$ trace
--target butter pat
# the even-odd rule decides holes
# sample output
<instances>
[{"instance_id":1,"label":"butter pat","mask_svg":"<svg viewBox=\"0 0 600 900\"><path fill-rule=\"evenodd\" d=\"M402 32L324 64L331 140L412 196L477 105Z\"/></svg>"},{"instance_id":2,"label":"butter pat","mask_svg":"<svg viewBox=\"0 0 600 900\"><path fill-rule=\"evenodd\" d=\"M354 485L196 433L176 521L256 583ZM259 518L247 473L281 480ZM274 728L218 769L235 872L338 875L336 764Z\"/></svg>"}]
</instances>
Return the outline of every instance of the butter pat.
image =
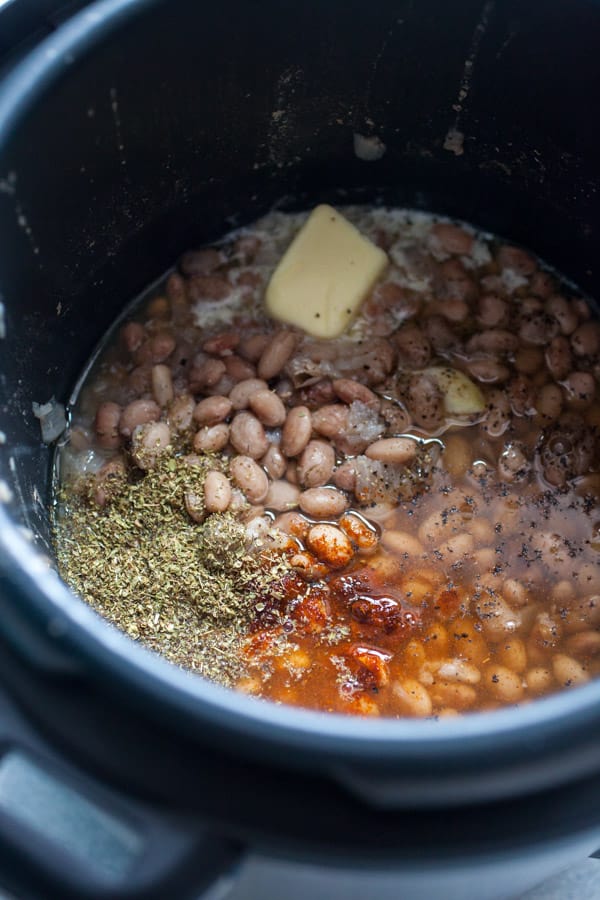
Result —
<instances>
[{"instance_id":1,"label":"butter pat","mask_svg":"<svg viewBox=\"0 0 600 900\"><path fill-rule=\"evenodd\" d=\"M313 336L321 338L333 338L339 336L354 318L361 304L389 263L387 254L366 238L347 220L331 206L322 204L315 208L288 248L272 276L266 291L265 300L267 312L274 318L298 327Z\"/></svg>"}]
</instances>

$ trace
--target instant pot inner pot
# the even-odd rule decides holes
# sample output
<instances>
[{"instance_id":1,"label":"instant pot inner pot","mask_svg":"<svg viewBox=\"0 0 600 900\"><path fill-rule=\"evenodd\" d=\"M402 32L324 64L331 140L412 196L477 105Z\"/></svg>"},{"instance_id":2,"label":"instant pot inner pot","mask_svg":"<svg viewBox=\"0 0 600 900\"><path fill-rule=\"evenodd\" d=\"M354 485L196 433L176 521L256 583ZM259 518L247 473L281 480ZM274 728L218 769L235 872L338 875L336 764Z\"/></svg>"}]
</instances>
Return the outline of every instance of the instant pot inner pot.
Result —
<instances>
[{"instance_id":1,"label":"instant pot inner pot","mask_svg":"<svg viewBox=\"0 0 600 900\"><path fill-rule=\"evenodd\" d=\"M49 495L50 449L42 446L30 403L65 400L100 336L131 298L169 267L184 249L215 238L235 224L249 222L276 203L285 208L307 207L322 199L334 202L378 201L453 214L531 248L594 296L599 285L594 252L598 137L592 87L598 80L593 38L598 26L593 4L502 4L463 3L457 11L431 0L421 5L381 3L367 11L358 1L343 5L310 3L284 13L274 4L231 3L230 16L215 7L194 12L182 7L176 16L165 4L140 4L136 20L125 10L120 29L85 48L83 39L41 66L34 91L8 112L0 155L0 221L3 237L0 283L4 304L3 425L12 453L2 452L2 477L16 488L13 513L48 542L45 508Z\"/></svg>"},{"instance_id":2,"label":"instant pot inner pot","mask_svg":"<svg viewBox=\"0 0 600 900\"><path fill-rule=\"evenodd\" d=\"M440 2L323 3L317 0L296 4L230 2L226 4L120 3L108 1L68 23L27 65L7 78L0 102L0 291L3 304L0 383L0 427L7 441L0 449L0 482L10 515L35 533L47 549L52 448L43 446L31 402L68 401L73 385L99 339L127 302L168 268L183 250L214 239L237 224L247 223L274 206L303 209L316 203L383 202L456 216L532 249L592 296L599 295L597 196L600 149L594 90L598 85L599 18L595 3ZM354 815L339 787L312 781L310 788L327 801L329 813L312 832L315 844L362 844L350 826ZM258 813L246 772L229 781L231 809L223 811L223 792L204 785L203 808L218 818L241 816L248 829ZM133 727L131 720L105 732L104 747L121 753L118 769L122 783L140 784L147 773L135 770L119 749ZM79 712L92 696L73 689L68 701L79 729L68 738L94 760L93 728ZM197 797L184 777L154 781L154 796ZM407 830L387 817L385 845L397 847ZM431 841L431 819L413 819L413 834ZM272 818L270 830L295 828L280 809ZM173 754L168 733L147 748ZM181 767L187 773L199 757L180 750ZM276 776L270 769L260 782L277 794ZM22 668L12 684L23 694L28 677ZM579 827L580 808L573 793L572 827ZM548 794L537 814L542 820L554 801ZM298 784L289 794L293 806L302 799ZM372 846L379 840L378 820L372 819ZM220 771L229 773L227 756L219 758ZM388 785L382 781L378 802L384 802ZM35 707L35 690L28 688L27 703ZM165 771L158 758L154 774Z\"/></svg>"}]
</instances>

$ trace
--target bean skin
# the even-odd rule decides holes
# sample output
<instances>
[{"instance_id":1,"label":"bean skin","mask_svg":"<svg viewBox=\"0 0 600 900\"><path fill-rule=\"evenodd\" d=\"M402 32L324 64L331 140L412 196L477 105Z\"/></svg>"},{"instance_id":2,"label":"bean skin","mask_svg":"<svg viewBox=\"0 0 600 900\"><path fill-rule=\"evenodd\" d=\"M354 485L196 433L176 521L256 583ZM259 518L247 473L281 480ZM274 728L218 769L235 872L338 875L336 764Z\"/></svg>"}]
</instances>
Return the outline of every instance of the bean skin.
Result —
<instances>
[{"instance_id":1,"label":"bean skin","mask_svg":"<svg viewBox=\"0 0 600 900\"><path fill-rule=\"evenodd\" d=\"M334 488L322 487L315 487L307 490L300 494L298 503L301 509L306 514L315 518L332 519L339 517L346 509L349 505L347 497L340 491Z\"/></svg>"},{"instance_id":2,"label":"bean skin","mask_svg":"<svg viewBox=\"0 0 600 900\"><path fill-rule=\"evenodd\" d=\"M282 432L281 449L284 455L288 457L294 457L299 455L305 448L310 438L312 431L312 420L310 412L306 406L299 406L291 409L287 416Z\"/></svg>"},{"instance_id":3,"label":"bean skin","mask_svg":"<svg viewBox=\"0 0 600 900\"><path fill-rule=\"evenodd\" d=\"M119 421L119 432L126 438L130 437L137 426L146 424L156 421L160 418L160 408L153 400L139 399L132 402L125 407L122 412Z\"/></svg>"},{"instance_id":4,"label":"bean skin","mask_svg":"<svg viewBox=\"0 0 600 900\"><path fill-rule=\"evenodd\" d=\"M254 394L261 392L268 391L268 385L263 379L251 378L240 382L233 387L229 395L234 410L240 410L245 409L249 406L250 397Z\"/></svg>"},{"instance_id":5,"label":"bean skin","mask_svg":"<svg viewBox=\"0 0 600 900\"><path fill-rule=\"evenodd\" d=\"M323 562L334 569L344 568L354 556L350 541L342 530L325 522L312 526L307 535L307 544L309 549Z\"/></svg>"},{"instance_id":6,"label":"bean skin","mask_svg":"<svg viewBox=\"0 0 600 900\"><path fill-rule=\"evenodd\" d=\"M120 445L119 423L121 418L122 410L120 405L111 401L107 401L100 404L97 411L94 424L98 446L104 449L117 449Z\"/></svg>"},{"instance_id":7,"label":"bean skin","mask_svg":"<svg viewBox=\"0 0 600 900\"><path fill-rule=\"evenodd\" d=\"M447 253L458 255L469 255L473 246L474 236L462 228L453 224L440 222L432 226L431 233Z\"/></svg>"},{"instance_id":8,"label":"bean skin","mask_svg":"<svg viewBox=\"0 0 600 900\"><path fill-rule=\"evenodd\" d=\"M259 377L267 381L279 374L287 363L295 348L296 342L296 335L290 331L282 330L275 334L272 339L265 348L258 362L257 371Z\"/></svg>"},{"instance_id":9,"label":"bean skin","mask_svg":"<svg viewBox=\"0 0 600 900\"><path fill-rule=\"evenodd\" d=\"M354 462L352 460L348 460L336 467L333 476L333 482L339 489L350 492L353 492L356 484L356 470Z\"/></svg>"},{"instance_id":10,"label":"bean skin","mask_svg":"<svg viewBox=\"0 0 600 900\"><path fill-rule=\"evenodd\" d=\"M256 334L246 338L242 338L238 348L239 354L246 360L252 363L257 363L264 351L271 338L265 334Z\"/></svg>"},{"instance_id":11,"label":"bean skin","mask_svg":"<svg viewBox=\"0 0 600 900\"><path fill-rule=\"evenodd\" d=\"M264 503L266 508L278 511L283 511L292 509L298 505L298 500L300 493L299 488L285 480L278 480L270 483L268 491Z\"/></svg>"},{"instance_id":12,"label":"bean skin","mask_svg":"<svg viewBox=\"0 0 600 900\"><path fill-rule=\"evenodd\" d=\"M552 661L552 666L554 675L559 685L563 687L571 687L586 683L590 677L584 666L572 657L564 654L556 654Z\"/></svg>"},{"instance_id":13,"label":"bean skin","mask_svg":"<svg viewBox=\"0 0 600 900\"><path fill-rule=\"evenodd\" d=\"M589 407L593 402L595 395L596 383L593 375L587 372L577 371L570 374L563 383L566 394L566 398L569 405L576 409L581 409Z\"/></svg>"},{"instance_id":14,"label":"bean skin","mask_svg":"<svg viewBox=\"0 0 600 900\"><path fill-rule=\"evenodd\" d=\"M281 399L273 392L267 390L257 392L252 394L249 399L249 405L251 409L262 423L269 427L277 427L283 425L286 419L286 409Z\"/></svg>"},{"instance_id":15,"label":"bean skin","mask_svg":"<svg viewBox=\"0 0 600 900\"><path fill-rule=\"evenodd\" d=\"M337 379L332 382L332 387L335 394L340 400L348 405L357 400L371 407L375 408L379 408L379 399L376 394L367 387L359 382L352 379Z\"/></svg>"},{"instance_id":16,"label":"bean skin","mask_svg":"<svg viewBox=\"0 0 600 900\"><path fill-rule=\"evenodd\" d=\"M308 521L299 512L292 511L282 513L275 518L273 526L286 533L301 540L305 539L310 526Z\"/></svg>"},{"instance_id":17,"label":"bean skin","mask_svg":"<svg viewBox=\"0 0 600 900\"><path fill-rule=\"evenodd\" d=\"M193 449L197 452L205 453L212 452L217 452L225 448L229 441L229 426L224 423L219 423L212 426L205 426L199 429L193 440Z\"/></svg>"},{"instance_id":18,"label":"bean skin","mask_svg":"<svg viewBox=\"0 0 600 900\"><path fill-rule=\"evenodd\" d=\"M250 456L236 456L230 463L230 473L232 478L251 503L261 503L267 496L269 489L269 481L265 472Z\"/></svg>"},{"instance_id":19,"label":"bean skin","mask_svg":"<svg viewBox=\"0 0 600 900\"><path fill-rule=\"evenodd\" d=\"M231 355L223 358L226 368L226 372L236 383L256 377L256 371L254 366L239 356L235 355Z\"/></svg>"},{"instance_id":20,"label":"bean skin","mask_svg":"<svg viewBox=\"0 0 600 900\"><path fill-rule=\"evenodd\" d=\"M331 444L321 440L311 440L306 446L300 457L298 464L298 477L301 485L306 488L318 487L324 485L331 480L335 464L335 452Z\"/></svg>"},{"instance_id":21,"label":"bean skin","mask_svg":"<svg viewBox=\"0 0 600 900\"><path fill-rule=\"evenodd\" d=\"M576 356L592 356L597 354L600 349L600 327L598 323L594 321L589 321L579 325L570 338L571 346Z\"/></svg>"},{"instance_id":22,"label":"bean skin","mask_svg":"<svg viewBox=\"0 0 600 900\"><path fill-rule=\"evenodd\" d=\"M224 396L214 395L199 401L194 410L193 414L193 418L198 425L214 425L223 421L228 417L232 410L232 404L230 399Z\"/></svg>"},{"instance_id":23,"label":"bean skin","mask_svg":"<svg viewBox=\"0 0 600 900\"><path fill-rule=\"evenodd\" d=\"M165 452L169 445L171 437L168 425L163 422L152 422L137 426L133 431L131 454L138 467L145 470L153 468L161 455Z\"/></svg>"},{"instance_id":24,"label":"bean skin","mask_svg":"<svg viewBox=\"0 0 600 900\"><path fill-rule=\"evenodd\" d=\"M286 471L287 461L276 444L271 444L261 461L262 465L266 470L269 476L274 480L282 478Z\"/></svg>"},{"instance_id":25,"label":"bean skin","mask_svg":"<svg viewBox=\"0 0 600 900\"><path fill-rule=\"evenodd\" d=\"M483 678L485 684L490 693L498 699L506 703L515 703L522 699L523 695L523 687L521 679L518 674L501 665L491 664L485 668Z\"/></svg>"},{"instance_id":26,"label":"bean skin","mask_svg":"<svg viewBox=\"0 0 600 900\"><path fill-rule=\"evenodd\" d=\"M399 353L399 357L402 365L412 368L424 368L428 363L431 357L431 343L420 327L412 323L405 324L395 333L394 338Z\"/></svg>"},{"instance_id":27,"label":"bean skin","mask_svg":"<svg viewBox=\"0 0 600 900\"><path fill-rule=\"evenodd\" d=\"M365 449L365 454L368 458L386 463L401 465L406 465L411 463L415 458L417 454L418 445L417 441L410 438L389 438L378 440Z\"/></svg>"},{"instance_id":28,"label":"bean skin","mask_svg":"<svg viewBox=\"0 0 600 900\"><path fill-rule=\"evenodd\" d=\"M170 427L176 432L181 433L188 431L191 427L193 419L193 414L196 404L194 398L188 394L182 394L174 399L169 406L167 416Z\"/></svg>"},{"instance_id":29,"label":"bean skin","mask_svg":"<svg viewBox=\"0 0 600 900\"><path fill-rule=\"evenodd\" d=\"M214 470L210 470L206 476L204 487L205 506L208 513L212 513L217 512L221 513L226 511L231 503L232 495L231 486L226 476L221 472Z\"/></svg>"},{"instance_id":30,"label":"bean skin","mask_svg":"<svg viewBox=\"0 0 600 900\"><path fill-rule=\"evenodd\" d=\"M240 411L234 417L230 426L230 441L235 450L254 459L258 459L264 456L268 449L269 443L262 425L254 415L245 411Z\"/></svg>"}]
</instances>

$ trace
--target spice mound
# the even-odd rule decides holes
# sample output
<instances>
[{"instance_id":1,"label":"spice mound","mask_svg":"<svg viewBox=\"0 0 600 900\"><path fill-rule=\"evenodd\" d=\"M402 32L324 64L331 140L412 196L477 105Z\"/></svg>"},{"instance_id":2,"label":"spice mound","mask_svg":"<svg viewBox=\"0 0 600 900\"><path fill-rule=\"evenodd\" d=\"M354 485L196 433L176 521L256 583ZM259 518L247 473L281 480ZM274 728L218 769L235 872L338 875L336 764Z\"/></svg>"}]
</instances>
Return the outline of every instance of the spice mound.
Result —
<instances>
[{"instance_id":1,"label":"spice mound","mask_svg":"<svg viewBox=\"0 0 600 900\"><path fill-rule=\"evenodd\" d=\"M60 449L55 544L61 574L86 602L137 641L192 672L260 698L330 712L393 717L448 717L526 703L558 690L577 688L600 674L600 325L577 290L529 252L465 225L422 213L371 207L347 207L344 219L328 206L313 214L276 212L210 246L186 252L162 283L149 289L118 323L79 393L66 444Z\"/></svg>"},{"instance_id":2,"label":"spice mound","mask_svg":"<svg viewBox=\"0 0 600 900\"><path fill-rule=\"evenodd\" d=\"M233 512L208 512L205 498L212 474L221 474L226 466L214 456L175 455L169 446L145 473L120 461L106 463L95 477L82 478L60 497L64 504L58 528L57 552L60 568L66 580L85 600L131 636L165 655L169 660L223 684L232 684L239 675L239 649L242 636L254 615L257 601L267 596L274 602L282 593L280 580L289 567L270 550L265 541L249 541L244 527Z\"/></svg>"}]
</instances>

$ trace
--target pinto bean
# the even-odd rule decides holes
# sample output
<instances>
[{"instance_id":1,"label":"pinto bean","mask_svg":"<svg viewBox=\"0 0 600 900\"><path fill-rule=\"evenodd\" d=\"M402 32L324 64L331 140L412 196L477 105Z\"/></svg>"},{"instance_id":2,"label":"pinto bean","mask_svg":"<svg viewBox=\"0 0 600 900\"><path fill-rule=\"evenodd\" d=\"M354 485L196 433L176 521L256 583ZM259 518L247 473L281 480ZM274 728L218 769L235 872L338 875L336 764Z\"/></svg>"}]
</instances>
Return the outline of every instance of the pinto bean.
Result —
<instances>
[{"instance_id":1,"label":"pinto bean","mask_svg":"<svg viewBox=\"0 0 600 900\"><path fill-rule=\"evenodd\" d=\"M585 666L580 663L572 657L565 654L556 654L552 661L552 669L557 682L563 687L573 687L585 683L590 680L590 675Z\"/></svg>"},{"instance_id":2,"label":"pinto bean","mask_svg":"<svg viewBox=\"0 0 600 900\"><path fill-rule=\"evenodd\" d=\"M224 299L230 295L232 290L232 286L226 278L218 275L210 275L194 274L187 280L187 287L189 298L193 301L209 299L218 301Z\"/></svg>"},{"instance_id":3,"label":"pinto bean","mask_svg":"<svg viewBox=\"0 0 600 900\"><path fill-rule=\"evenodd\" d=\"M228 479L221 471L211 470L207 473L204 485L204 491L205 507L208 513L212 513L217 512L221 513L226 511L230 506L232 498L232 491L230 483Z\"/></svg>"},{"instance_id":4,"label":"pinto bean","mask_svg":"<svg viewBox=\"0 0 600 900\"><path fill-rule=\"evenodd\" d=\"M211 358L202 358L199 354L194 361L190 370L189 379L191 389L193 393L197 393L207 388L209 388L217 384L226 372L226 368L224 363L221 359Z\"/></svg>"},{"instance_id":5,"label":"pinto bean","mask_svg":"<svg viewBox=\"0 0 600 900\"><path fill-rule=\"evenodd\" d=\"M235 385L230 392L229 397L235 410L239 410L246 409L249 404L251 396L259 392L268 391L268 385L263 379L251 378L241 381Z\"/></svg>"},{"instance_id":6,"label":"pinto bean","mask_svg":"<svg viewBox=\"0 0 600 900\"><path fill-rule=\"evenodd\" d=\"M483 678L483 682L491 694L498 699L506 703L515 703L522 699L523 695L523 686L522 681L517 673L502 665L498 665L494 663L489 665L484 669Z\"/></svg>"},{"instance_id":7,"label":"pinto bean","mask_svg":"<svg viewBox=\"0 0 600 900\"><path fill-rule=\"evenodd\" d=\"M106 461L101 467L94 477L93 482L93 490L91 496L95 504L101 507L118 495L126 483L127 477L127 469L125 461L122 456L116 456Z\"/></svg>"},{"instance_id":8,"label":"pinto bean","mask_svg":"<svg viewBox=\"0 0 600 900\"><path fill-rule=\"evenodd\" d=\"M467 341L465 348L468 354L481 353L496 355L504 355L514 353L518 346L519 342L517 337L511 332L500 329L489 329L474 335Z\"/></svg>"},{"instance_id":9,"label":"pinto bean","mask_svg":"<svg viewBox=\"0 0 600 900\"><path fill-rule=\"evenodd\" d=\"M434 704L439 705L448 706L454 709L465 710L471 707L475 702L477 698L477 693L475 689L472 685L443 680L436 680L429 690Z\"/></svg>"},{"instance_id":10,"label":"pinto bean","mask_svg":"<svg viewBox=\"0 0 600 900\"><path fill-rule=\"evenodd\" d=\"M330 439L335 438L347 431L349 411L347 407L341 404L328 404L313 412L312 417L312 426L316 432Z\"/></svg>"},{"instance_id":11,"label":"pinto bean","mask_svg":"<svg viewBox=\"0 0 600 900\"><path fill-rule=\"evenodd\" d=\"M285 480L278 480L270 483L267 495L264 502L266 508L278 511L291 509L297 506L300 493L299 488Z\"/></svg>"},{"instance_id":12,"label":"pinto bean","mask_svg":"<svg viewBox=\"0 0 600 900\"><path fill-rule=\"evenodd\" d=\"M310 438L312 431L312 421L311 414L308 408L304 406L297 406L290 410L287 416L282 432L281 445L281 449L284 455L288 457L294 457L299 455L305 448Z\"/></svg>"},{"instance_id":13,"label":"pinto bean","mask_svg":"<svg viewBox=\"0 0 600 900\"><path fill-rule=\"evenodd\" d=\"M172 374L169 367L165 365L159 364L152 367L152 386L154 397L159 406L164 407L171 403L174 395Z\"/></svg>"},{"instance_id":14,"label":"pinto bean","mask_svg":"<svg viewBox=\"0 0 600 900\"><path fill-rule=\"evenodd\" d=\"M570 346L568 339L563 335L559 335L552 339L545 353L545 359L546 365L550 373L555 380L562 380L572 370L572 358Z\"/></svg>"},{"instance_id":15,"label":"pinto bean","mask_svg":"<svg viewBox=\"0 0 600 900\"><path fill-rule=\"evenodd\" d=\"M225 448L229 441L229 426L224 423L219 423L214 425L200 428L194 437L193 444L193 449L197 452L206 453L213 452L217 452Z\"/></svg>"},{"instance_id":16,"label":"pinto bean","mask_svg":"<svg viewBox=\"0 0 600 900\"><path fill-rule=\"evenodd\" d=\"M460 260L454 259L450 259L442 262L439 266L438 291L443 300L456 300L471 301L477 294L477 287L474 281L465 268Z\"/></svg>"},{"instance_id":17,"label":"pinto bean","mask_svg":"<svg viewBox=\"0 0 600 900\"><path fill-rule=\"evenodd\" d=\"M575 331L571 334L570 341L573 352L576 356L592 356L597 355L600 349L600 325L595 321L587 321L578 326Z\"/></svg>"},{"instance_id":18,"label":"pinto bean","mask_svg":"<svg viewBox=\"0 0 600 900\"><path fill-rule=\"evenodd\" d=\"M366 386L352 379L341 378L343 379L337 379L332 382L332 387L335 394L343 403L350 404L357 400L368 406L375 408L379 408L379 398Z\"/></svg>"},{"instance_id":19,"label":"pinto bean","mask_svg":"<svg viewBox=\"0 0 600 900\"><path fill-rule=\"evenodd\" d=\"M322 579L329 573L328 567L313 554L306 551L302 551L291 556L289 561L291 566L296 572L301 577L307 581L314 581Z\"/></svg>"},{"instance_id":20,"label":"pinto bean","mask_svg":"<svg viewBox=\"0 0 600 900\"><path fill-rule=\"evenodd\" d=\"M168 423L174 432L182 433L190 429L192 424L193 414L196 404L194 398L188 394L182 394L174 399L169 406L167 414Z\"/></svg>"},{"instance_id":21,"label":"pinto bean","mask_svg":"<svg viewBox=\"0 0 600 900\"><path fill-rule=\"evenodd\" d=\"M202 344L202 350L210 355L225 357L231 354L234 349L239 345L240 338L238 333L231 331L226 331L214 336L209 339Z\"/></svg>"},{"instance_id":22,"label":"pinto bean","mask_svg":"<svg viewBox=\"0 0 600 900\"><path fill-rule=\"evenodd\" d=\"M373 443L366 448L365 454L368 458L386 463L398 465L406 465L411 463L416 457L418 450L418 442L411 438L386 438L378 440Z\"/></svg>"},{"instance_id":23,"label":"pinto bean","mask_svg":"<svg viewBox=\"0 0 600 900\"><path fill-rule=\"evenodd\" d=\"M270 340L270 336L266 334L260 333L242 339L238 347L239 354L246 360L251 363L257 363Z\"/></svg>"},{"instance_id":24,"label":"pinto bean","mask_svg":"<svg viewBox=\"0 0 600 900\"><path fill-rule=\"evenodd\" d=\"M354 513L350 512L342 515L339 521L339 525L351 541L354 546L365 553L375 551L379 542L379 536L377 530L361 516Z\"/></svg>"},{"instance_id":25,"label":"pinto bean","mask_svg":"<svg viewBox=\"0 0 600 900\"><path fill-rule=\"evenodd\" d=\"M232 404L230 399L224 396L214 395L201 400L197 403L194 409L193 418L199 425L214 425L223 421L228 417L232 410Z\"/></svg>"},{"instance_id":26,"label":"pinto bean","mask_svg":"<svg viewBox=\"0 0 600 900\"><path fill-rule=\"evenodd\" d=\"M534 258L525 251L520 248L509 245L502 245L499 249L496 258L501 269L505 268L510 269L523 276L528 276L533 275L537 268L537 264Z\"/></svg>"},{"instance_id":27,"label":"pinto bean","mask_svg":"<svg viewBox=\"0 0 600 900\"><path fill-rule=\"evenodd\" d=\"M237 355L233 354L223 358L226 369L226 374L236 383L256 377L256 369L252 364Z\"/></svg>"},{"instance_id":28,"label":"pinto bean","mask_svg":"<svg viewBox=\"0 0 600 900\"><path fill-rule=\"evenodd\" d=\"M176 340L174 336L171 332L161 331L154 335L149 341L150 347L150 360L156 364L164 362L174 351L176 347Z\"/></svg>"},{"instance_id":29,"label":"pinto bean","mask_svg":"<svg viewBox=\"0 0 600 900\"><path fill-rule=\"evenodd\" d=\"M406 678L399 681L395 682L392 687L395 703L398 705L399 711L406 715L414 717L423 718L431 716L433 711L433 706L431 698L426 688L415 679Z\"/></svg>"},{"instance_id":30,"label":"pinto bean","mask_svg":"<svg viewBox=\"0 0 600 900\"><path fill-rule=\"evenodd\" d=\"M477 320L479 324L485 328L496 328L506 324L509 314L509 307L506 301L495 295L487 294L479 299L477 311Z\"/></svg>"},{"instance_id":31,"label":"pinto bean","mask_svg":"<svg viewBox=\"0 0 600 900\"><path fill-rule=\"evenodd\" d=\"M510 371L508 367L493 359L475 359L468 362L466 367L469 373L480 382L493 384L498 383L502 383L508 380L510 376Z\"/></svg>"},{"instance_id":32,"label":"pinto bean","mask_svg":"<svg viewBox=\"0 0 600 900\"><path fill-rule=\"evenodd\" d=\"M311 526L306 539L308 547L316 556L320 560L325 563L331 568L335 569L342 568L350 562L353 556L353 550L350 540L342 530L333 525L322 523Z\"/></svg>"},{"instance_id":33,"label":"pinto bean","mask_svg":"<svg viewBox=\"0 0 600 900\"><path fill-rule=\"evenodd\" d=\"M514 365L518 372L528 375L535 375L542 367L544 363L544 356L542 350L537 347L520 347L517 351L514 358Z\"/></svg>"},{"instance_id":34,"label":"pinto bean","mask_svg":"<svg viewBox=\"0 0 600 900\"><path fill-rule=\"evenodd\" d=\"M395 334L394 337L399 354L401 365L411 368L424 368L428 363L431 357L431 345L429 340L420 327L412 323L402 325Z\"/></svg>"},{"instance_id":35,"label":"pinto bean","mask_svg":"<svg viewBox=\"0 0 600 900\"><path fill-rule=\"evenodd\" d=\"M339 489L350 492L354 491L356 483L356 468L354 463L352 460L348 460L338 466L337 466L333 474L333 482Z\"/></svg>"},{"instance_id":36,"label":"pinto bean","mask_svg":"<svg viewBox=\"0 0 600 900\"><path fill-rule=\"evenodd\" d=\"M420 557L424 555L424 547L420 540L408 532L390 529L385 529L382 534L381 542L385 548L405 559L412 556L416 557Z\"/></svg>"},{"instance_id":37,"label":"pinto bean","mask_svg":"<svg viewBox=\"0 0 600 900\"><path fill-rule=\"evenodd\" d=\"M210 247L185 252L181 257L179 261L179 268L183 274L188 276L199 275L209 275L225 261L222 251Z\"/></svg>"},{"instance_id":38,"label":"pinto bean","mask_svg":"<svg viewBox=\"0 0 600 900\"><path fill-rule=\"evenodd\" d=\"M132 434L131 455L138 467L145 470L153 468L156 464L159 458L169 446L171 438L169 426L163 422L149 422L151 423L136 426Z\"/></svg>"},{"instance_id":39,"label":"pinto bean","mask_svg":"<svg viewBox=\"0 0 600 900\"><path fill-rule=\"evenodd\" d=\"M544 312L532 312L523 316L518 333L520 338L524 343L539 346L547 345L559 332L559 324L553 317Z\"/></svg>"},{"instance_id":40,"label":"pinto bean","mask_svg":"<svg viewBox=\"0 0 600 900\"><path fill-rule=\"evenodd\" d=\"M537 394L535 402L535 407L544 424L555 421L559 418L563 405L563 393L558 385L553 383L549 383L541 387Z\"/></svg>"},{"instance_id":41,"label":"pinto bean","mask_svg":"<svg viewBox=\"0 0 600 900\"><path fill-rule=\"evenodd\" d=\"M510 424L510 405L507 397L504 391L494 390L489 393L486 415L481 427L490 437L497 437L504 433Z\"/></svg>"},{"instance_id":42,"label":"pinto bean","mask_svg":"<svg viewBox=\"0 0 600 900\"><path fill-rule=\"evenodd\" d=\"M568 650L576 656L590 657L600 655L600 631L586 630L573 635L567 639L566 644Z\"/></svg>"},{"instance_id":43,"label":"pinto bean","mask_svg":"<svg viewBox=\"0 0 600 900\"><path fill-rule=\"evenodd\" d=\"M258 459L264 456L270 446L262 425L254 415L245 411L239 411L234 417L230 426L230 441L235 450L254 459Z\"/></svg>"},{"instance_id":44,"label":"pinto bean","mask_svg":"<svg viewBox=\"0 0 600 900\"><path fill-rule=\"evenodd\" d=\"M559 295L553 295L548 298L545 305L545 311L558 322L562 335L571 335L577 327L578 323L578 317L571 304L563 297Z\"/></svg>"},{"instance_id":45,"label":"pinto bean","mask_svg":"<svg viewBox=\"0 0 600 900\"><path fill-rule=\"evenodd\" d=\"M459 226L450 223L438 222L431 227L431 234L443 249L448 253L456 255L469 255L473 246L474 238L472 234Z\"/></svg>"},{"instance_id":46,"label":"pinto bean","mask_svg":"<svg viewBox=\"0 0 600 900\"><path fill-rule=\"evenodd\" d=\"M262 466L264 467L270 477L274 480L279 479L286 473L287 461L276 444L271 444L261 461Z\"/></svg>"},{"instance_id":47,"label":"pinto bean","mask_svg":"<svg viewBox=\"0 0 600 900\"><path fill-rule=\"evenodd\" d=\"M119 425L122 413L122 408L119 404L109 401L105 401L99 405L95 416L94 425L98 445L104 449L117 449L120 445L121 440L119 432Z\"/></svg>"},{"instance_id":48,"label":"pinto bean","mask_svg":"<svg viewBox=\"0 0 600 900\"><path fill-rule=\"evenodd\" d=\"M124 408L119 419L119 430L122 436L127 438L131 436L134 430L137 426L146 424L156 421L160 418L161 411L159 406L152 400L142 399L133 401Z\"/></svg>"},{"instance_id":49,"label":"pinto bean","mask_svg":"<svg viewBox=\"0 0 600 900\"><path fill-rule=\"evenodd\" d=\"M275 334L265 348L258 362L257 371L259 377L267 381L279 374L285 366L295 349L297 338L293 332L285 330L281 330Z\"/></svg>"},{"instance_id":50,"label":"pinto bean","mask_svg":"<svg viewBox=\"0 0 600 900\"><path fill-rule=\"evenodd\" d=\"M431 432L438 430L444 419L444 407L442 394L437 384L428 376L424 374L416 374L410 377L407 393L407 404L415 424Z\"/></svg>"},{"instance_id":51,"label":"pinto bean","mask_svg":"<svg viewBox=\"0 0 600 900\"><path fill-rule=\"evenodd\" d=\"M321 440L310 440L306 446L298 462L298 476L300 484L307 488L318 487L324 485L331 479L335 464L335 452L331 444Z\"/></svg>"},{"instance_id":52,"label":"pinto bean","mask_svg":"<svg viewBox=\"0 0 600 900\"><path fill-rule=\"evenodd\" d=\"M340 491L334 488L328 487L317 487L310 488L301 493L298 501L301 510L308 515L315 518L334 519L338 517L345 511L349 504L346 496Z\"/></svg>"},{"instance_id":53,"label":"pinto bean","mask_svg":"<svg viewBox=\"0 0 600 900\"><path fill-rule=\"evenodd\" d=\"M269 481L266 474L262 468L256 463L254 459L248 456L241 455L233 458L230 464L230 474L236 484L240 488L251 503L261 503L267 496L269 489Z\"/></svg>"},{"instance_id":54,"label":"pinto bean","mask_svg":"<svg viewBox=\"0 0 600 900\"><path fill-rule=\"evenodd\" d=\"M299 512L292 511L282 513L275 518L273 526L283 532L301 540L305 539L309 529L310 524Z\"/></svg>"},{"instance_id":55,"label":"pinto bean","mask_svg":"<svg viewBox=\"0 0 600 900\"><path fill-rule=\"evenodd\" d=\"M130 353L134 353L142 344L146 340L147 334L143 325L138 322L130 321L123 326L120 332L120 339L126 350Z\"/></svg>"},{"instance_id":56,"label":"pinto bean","mask_svg":"<svg viewBox=\"0 0 600 900\"><path fill-rule=\"evenodd\" d=\"M581 409L589 407L593 402L595 397L596 383L593 375L587 372L579 371L574 371L563 381L567 401L570 406L576 409Z\"/></svg>"},{"instance_id":57,"label":"pinto bean","mask_svg":"<svg viewBox=\"0 0 600 900\"><path fill-rule=\"evenodd\" d=\"M281 399L272 391L267 390L257 392L252 394L249 399L249 406L261 422L268 427L277 427L284 424L286 417L286 409Z\"/></svg>"}]
</instances>

